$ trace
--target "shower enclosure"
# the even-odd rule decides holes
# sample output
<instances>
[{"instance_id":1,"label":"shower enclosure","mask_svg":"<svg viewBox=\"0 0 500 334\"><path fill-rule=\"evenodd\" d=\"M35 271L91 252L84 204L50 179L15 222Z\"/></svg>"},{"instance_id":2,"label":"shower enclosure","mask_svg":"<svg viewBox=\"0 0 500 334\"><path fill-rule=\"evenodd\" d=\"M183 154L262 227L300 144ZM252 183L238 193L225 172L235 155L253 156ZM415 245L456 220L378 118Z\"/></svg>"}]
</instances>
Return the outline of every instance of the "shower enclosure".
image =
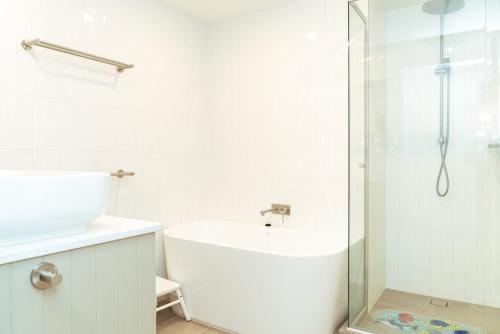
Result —
<instances>
[{"instance_id":1,"label":"shower enclosure","mask_svg":"<svg viewBox=\"0 0 500 334\"><path fill-rule=\"evenodd\" d=\"M358 0L348 2L349 18L349 127L350 131L349 240L349 330L355 332L441 334L500 333L500 37L500 0L370 0L368 5Z\"/></svg>"}]
</instances>

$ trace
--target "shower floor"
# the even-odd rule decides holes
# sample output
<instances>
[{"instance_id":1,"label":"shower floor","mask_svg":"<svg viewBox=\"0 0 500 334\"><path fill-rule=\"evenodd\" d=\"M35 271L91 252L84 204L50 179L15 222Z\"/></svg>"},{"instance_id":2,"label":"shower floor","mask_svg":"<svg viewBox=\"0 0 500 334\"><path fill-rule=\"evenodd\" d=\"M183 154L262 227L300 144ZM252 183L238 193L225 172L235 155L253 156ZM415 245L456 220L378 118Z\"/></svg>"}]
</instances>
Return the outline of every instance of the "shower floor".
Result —
<instances>
[{"instance_id":1,"label":"shower floor","mask_svg":"<svg viewBox=\"0 0 500 334\"><path fill-rule=\"evenodd\" d=\"M495 308L455 301L444 301L440 299L421 295L386 289L369 313L355 323L354 327L375 333L394 334L409 333L430 334L500 334L500 308Z\"/></svg>"}]
</instances>

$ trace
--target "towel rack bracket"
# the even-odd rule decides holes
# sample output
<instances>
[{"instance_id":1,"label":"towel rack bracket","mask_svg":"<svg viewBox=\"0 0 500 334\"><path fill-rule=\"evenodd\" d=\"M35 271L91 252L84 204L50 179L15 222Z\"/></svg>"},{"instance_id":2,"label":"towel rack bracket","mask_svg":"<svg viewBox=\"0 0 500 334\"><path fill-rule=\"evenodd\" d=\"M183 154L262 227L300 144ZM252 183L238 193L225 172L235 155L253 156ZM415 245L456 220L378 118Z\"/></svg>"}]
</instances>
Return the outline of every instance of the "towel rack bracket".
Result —
<instances>
[{"instance_id":1,"label":"towel rack bracket","mask_svg":"<svg viewBox=\"0 0 500 334\"><path fill-rule=\"evenodd\" d=\"M21 42L21 46L22 46L24 50L31 50L32 48L31 42L30 44L28 41L24 40Z\"/></svg>"}]
</instances>

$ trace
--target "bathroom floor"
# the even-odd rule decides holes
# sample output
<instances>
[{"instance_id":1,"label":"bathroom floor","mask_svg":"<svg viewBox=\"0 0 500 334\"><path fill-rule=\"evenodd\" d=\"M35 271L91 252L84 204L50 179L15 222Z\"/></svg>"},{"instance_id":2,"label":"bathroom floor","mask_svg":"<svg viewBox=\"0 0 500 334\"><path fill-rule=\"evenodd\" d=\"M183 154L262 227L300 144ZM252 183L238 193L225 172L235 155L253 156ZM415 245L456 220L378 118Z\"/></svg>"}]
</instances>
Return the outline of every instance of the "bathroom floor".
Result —
<instances>
[{"instance_id":1,"label":"bathroom floor","mask_svg":"<svg viewBox=\"0 0 500 334\"><path fill-rule=\"evenodd\" d=\"M396 334L415 332L421 334L470 334L500 334L500 309L456 301L446 301L426 296L386 289L368 315L358 321L355 327L379 333Z\"/></svg>"},{"instance_id":2,"label":"bathroom floor","mask_svg":"<svg viewBox=\"0 0 500 334\"><path fill-rule=\"evenodd\" d=\"M185 321L185 319L177 316L171 311L169 309L157 313L157 334L228 334L228 332L221 331L193 321L189 322Z\"/></svg>"}]
</instances>

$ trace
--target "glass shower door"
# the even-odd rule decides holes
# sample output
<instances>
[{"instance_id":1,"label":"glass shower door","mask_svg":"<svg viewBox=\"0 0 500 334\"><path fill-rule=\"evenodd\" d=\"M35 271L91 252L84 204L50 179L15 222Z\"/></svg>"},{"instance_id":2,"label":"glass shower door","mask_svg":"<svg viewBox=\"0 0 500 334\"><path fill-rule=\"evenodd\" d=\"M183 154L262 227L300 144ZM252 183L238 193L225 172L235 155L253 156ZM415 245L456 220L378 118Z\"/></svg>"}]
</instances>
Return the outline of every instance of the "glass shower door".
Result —
<instances>
[{"instance_id":1,"label":"glass shower door","mask_svg":"<svg viewBox=\"0 0 500 334\"><path fill-rule=\"evenodd\" d=\"M349 323L353 322L366 308L366 298L365 245L365 229L367 182L367 151L366 147L367 125L367 46L367 18L355 1L351 1L348 6L349 10L349 172L350 176L349 189L349 292Z\"/></svg>"},{"instance_id":2,"label":"glass shower door","mask_svg":"<svg viewBox=\"0 0 500 334\"><path fill-rule=\"evenodd\" d=\"M486 265L485 286L486 296L485 301L486 305L485 312L485 331L489 334L500 334L500 0L486 0L486 65L485 78L487 90L485 94L486 100L485 109L489 132L488 136L489 166L487 170L489 187L489 204L490 210L485 243Z\"/></svg>"}]
</instances>

